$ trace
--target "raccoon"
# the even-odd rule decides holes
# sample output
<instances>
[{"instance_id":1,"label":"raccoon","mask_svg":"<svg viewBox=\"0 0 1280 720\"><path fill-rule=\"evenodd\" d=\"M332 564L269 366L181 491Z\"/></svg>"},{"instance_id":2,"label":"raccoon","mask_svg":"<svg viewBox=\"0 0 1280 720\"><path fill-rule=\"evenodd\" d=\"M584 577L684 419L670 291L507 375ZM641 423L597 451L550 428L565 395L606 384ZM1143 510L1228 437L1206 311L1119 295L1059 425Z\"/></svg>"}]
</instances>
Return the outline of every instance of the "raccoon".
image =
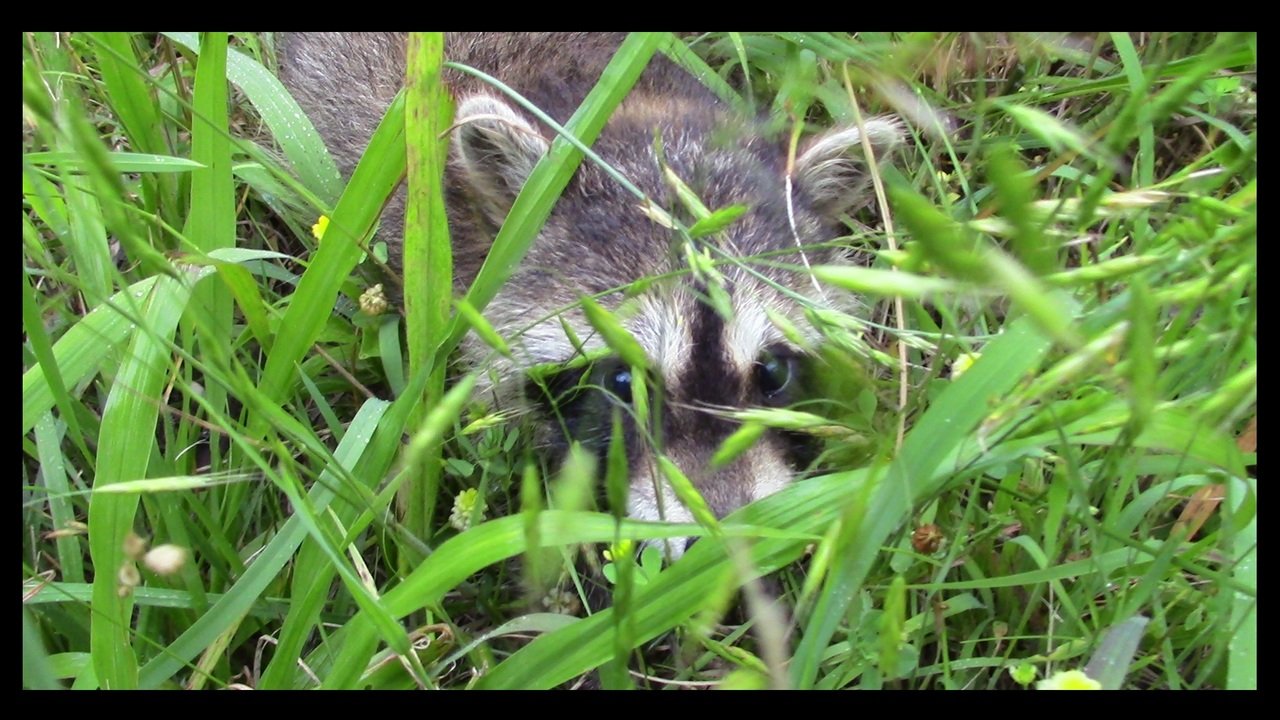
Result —
<instances>
[{"instance_id":1,"label":"raccoon","mask_svg":"<svg viewBox=\"0 0 1280 720\"><path fill-rule=\"evenodd\" d=\"M607 359L536 384L527 378L529 368L567 362L581 353L563 329L566 323L587 351L605 347L577 306L581 297L628 286L640 278L663 277L632 298L618 291L600 298L602 306L615 311L625 302L624 323L647 354L653 376L648 384L661 408L650 428L638 428L631 414L623 413L631 480L627 511L635 519L692 522L693 518L658 471L652 438L693 483L717 517L784 488L803 467L803 442L772 430L725 468L711 469L711 455L737 426L723 410L788 405L799 387L803 349L784 335L767 316L771 311L807 328L797 296L819 306L851 308L857 300L819 287L808 274L750 260L758 256L782 253L791 266L851 261L848 251L820 244L842 235L841 216L865 201L867 184L859 129L842 126L802 142L788 183L786 138L769 137L759 119L735 112L686 71L658 53L592 146L595 152L661 208L679 208L664 164L710 208L745 205L744 215L696 249L744 261L718 265L719 304L711 302L707 275L689 272L685 245L598 165L582 163L526 256L485 312L492 325L509 340L516 359L495 361L482 392L499 406L525 408L541 417L542 441L553 455L562 455L574 439L604 456L615 407L633 401L631 367ZM446 178L446 197L459 293L474 279L518 192L555 137L553 131L472 75L451 71L445 76L457 103ZM382 115L403 83L406 35L399 33L289 34L281 39L280 76L322 135L344 173L350 173ZM446 36L446 58L493 75L563 125L595 84L624 35L598 33L454 33ZM877 118L863 124L871 146L878 155L899 145L902 133L896 120ZM402 227L403 190L384 211L382 230L394 250ZM467 339L460 350L464 365L477 369L491 353L478 340ZM665 548L672 559L684 553L686 541L674 541Z\"/></svg>"}]
</instances>

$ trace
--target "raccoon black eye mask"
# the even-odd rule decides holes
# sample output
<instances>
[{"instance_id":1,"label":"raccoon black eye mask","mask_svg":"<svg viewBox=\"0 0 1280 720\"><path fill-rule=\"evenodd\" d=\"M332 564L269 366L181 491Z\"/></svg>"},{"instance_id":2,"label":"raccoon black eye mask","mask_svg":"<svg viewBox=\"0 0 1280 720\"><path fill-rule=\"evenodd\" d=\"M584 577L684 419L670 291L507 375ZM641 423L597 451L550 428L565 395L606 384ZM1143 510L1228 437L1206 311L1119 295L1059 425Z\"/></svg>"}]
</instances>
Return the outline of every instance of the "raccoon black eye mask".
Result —
<instances>
[{"instance_id":1,"label":"raccoon black eye mask","mask_svg":"<svg viewBox=\"0 0 1280 720\"><path fill-rule=\"evenodd\" d=\"M511 344L515 359L490 360L488 349L472 337L461 345L461 362L485 378L477 393L505 407L524 407L541 420L541 444L556 452L569 436L592 439L611 421L610 402L626 402L634 384L628 369L597 363L587 384L600 390L560 397L554 410L527 389L527 369L570 360L580 352L562 330L566 322L589 352L604 348L579 310L562 311L582 298L644 278L667 277L633 299L623 322L644 350L662 396L662 452L692 480L715 513L721 516L786 486L799 466L791 437L771 431L729 466L712 470L707 461L736 424L709 409L787 405L797 390L801 364L798 352L768 318L772 312L805 329L804 303L856 312L857 298L817 287L807 274L751 261L762 254L804 265L847 262L850 256L827 242L845 233L839 218L865 202L867 184L862 155L864 138L878 155L902 141L898 123L877 117L858 127L838 127L801 143L788 184L788 143L730 109L694 78L665 58L656 55L593 145L593 151L661 208L679 207L663 172L679 176L708 208L742 204L749 209L729 227L705 241L707 251L743 261L718 265L728 298L723 314L708 306L681 253L672 253L673 233L639 210L637 200L597 165L585 163L577 170L518 269L484 311L490 322ZM552 131L470 75L450 71L446 76L457 107L446 178L446 197L459 294L473 281L518 192L555 137ZM399 33L288 34L281 40L281 77L317 127L344 172L349 173L403 80L405 37ZM594 85L624 35L593 33L455 33L446 37L446 58L495 76L563 125ZM687 521L692 517L653 469L655 452L632 427L627 438L632 474L628 513L637 519ZM397 262L404 203L402 192L389 203L383 217L383 233ZM615 311L623 300L617 294L600 297L601 305Z\"/></svg>"}]
</instances>

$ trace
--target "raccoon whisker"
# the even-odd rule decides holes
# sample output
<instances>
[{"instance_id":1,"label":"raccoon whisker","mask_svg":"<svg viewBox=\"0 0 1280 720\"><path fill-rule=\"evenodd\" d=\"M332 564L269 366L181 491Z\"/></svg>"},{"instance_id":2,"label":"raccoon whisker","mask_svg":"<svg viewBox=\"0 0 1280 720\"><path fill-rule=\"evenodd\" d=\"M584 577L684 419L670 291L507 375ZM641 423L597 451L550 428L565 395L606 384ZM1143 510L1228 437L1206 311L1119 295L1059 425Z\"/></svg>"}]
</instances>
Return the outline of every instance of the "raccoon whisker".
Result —
<instances>
[{"instance_id":1,"label":"raccoon whisker","mask_svg":"<svg viewBox=\"0 0 1280 720\"><path fill-rule=\"evenodd\" d=\"M793 197L793 186L791 174L789 172L784 176L785 202L789 226L800 256L805 267L811 283L825 304L829 302L824 290L812 272L812 267L803 247L796 224Z\"/></svg>"},{"instance_id":2,"label":"raccoon whisker","mask_svg":"<svg viewBox=\"0 0 1280 720\"><path fill-rule=\"evenodd\" d=\"M668 400L667 404L676 408L700 412L728 419L732 419L734 413L742 408L726 405L720 405L699 401L695 403L686 403L672 400Z\"/></svg>"}]
</instances>

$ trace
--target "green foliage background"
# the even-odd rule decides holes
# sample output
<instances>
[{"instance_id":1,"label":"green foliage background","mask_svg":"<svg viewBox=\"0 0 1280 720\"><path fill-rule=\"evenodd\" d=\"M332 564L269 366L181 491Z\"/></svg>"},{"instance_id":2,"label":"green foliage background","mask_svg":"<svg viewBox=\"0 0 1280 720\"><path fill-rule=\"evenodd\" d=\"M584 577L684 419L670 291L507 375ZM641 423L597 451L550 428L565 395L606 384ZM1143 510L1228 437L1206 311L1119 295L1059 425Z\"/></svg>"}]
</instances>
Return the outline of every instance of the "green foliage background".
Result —
<instances>
[{"instance_id":1,"label":"green foliage background","mask_svg":"<svg viewBox=\"0 0 1280 720\"><path fill-rule=\"evenodd\" d=\"M558 474L530 459L528 428L470 402L474 375L445 382L450 352L468 331L503 349L482 311L505 277L487 269L461 308L442 301L449 247L438 200L443 145L430 147L450 122L437 33L413 34L410 88L392 105L353 177L344 184L318 135L274 76L274 36L242 33L23 33L23 685L31 688L578 687L1004 688L1078 668L1105 687L1256 688L1256 35L1251 33L1019 34L633 33L519 197L492 253L520 258L595 136L655 52L682 63L730 103L767 110L783 137L894 112L910 127L910 147L876 172L876 204L849 220L849 243L867 252L867 267L815 268L818 280L867 297L865 314L809 313L829 342L819 353L819 402L743 419L816 433L826 444L818 475L723 519L692 526L633 523L587 505L596 472L574 459ZM402 280L381 274L387 248L373 238L379 208L405 175L414 191L404 253L423 260ZM669 568L631 557L622 540L709 535ZM381 281L435 300L371 315L369 284ZM182 547L181 568L161 568L145 549ZM613 595L612 607L589 614L590 585ZM592 320L608 336L617 321L601 310ZM626 478L603 467L599 479L613 489ZM690 232L733 221L728 209Z\"/></svg>"}]
</instances>

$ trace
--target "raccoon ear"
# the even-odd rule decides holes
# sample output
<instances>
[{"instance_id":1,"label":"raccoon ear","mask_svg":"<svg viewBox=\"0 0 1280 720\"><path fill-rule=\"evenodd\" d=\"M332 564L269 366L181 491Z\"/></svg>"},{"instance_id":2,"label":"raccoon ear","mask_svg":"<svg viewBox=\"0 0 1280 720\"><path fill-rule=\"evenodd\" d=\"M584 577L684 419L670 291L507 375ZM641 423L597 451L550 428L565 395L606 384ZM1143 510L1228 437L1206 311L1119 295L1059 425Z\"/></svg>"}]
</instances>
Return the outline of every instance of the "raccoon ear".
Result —
<instances>
[{"instance_id":1,"label":"raccoon ear","mask_svg":"<svg viewBox=\"0 0 1280 720\"><path fill-rule=\"evenodd\" d=\"M861 130L856 126L833 129L806 142L796 162L796 182L815 203L820 211L831 217L853 209L862 202L870 181L865 165ZM903 135L900 121L888 118L871 118L863 124L872 149L879 160L902 143Z\"/></svg>"},{"instance_id":2,"label":"raccoon ear","mask_svg":"<svg viewBox=\"0 0 1280 720\"><path fill-rule=\"evenodd\" d=\"M539 131L506 103L489 95L473 95L462 100L455 114L456 135L451 148L463 179L490 218L499 224L504 220L516 196L537 163L548 152L549 144Z\"/></svg>"}]
</instances>

